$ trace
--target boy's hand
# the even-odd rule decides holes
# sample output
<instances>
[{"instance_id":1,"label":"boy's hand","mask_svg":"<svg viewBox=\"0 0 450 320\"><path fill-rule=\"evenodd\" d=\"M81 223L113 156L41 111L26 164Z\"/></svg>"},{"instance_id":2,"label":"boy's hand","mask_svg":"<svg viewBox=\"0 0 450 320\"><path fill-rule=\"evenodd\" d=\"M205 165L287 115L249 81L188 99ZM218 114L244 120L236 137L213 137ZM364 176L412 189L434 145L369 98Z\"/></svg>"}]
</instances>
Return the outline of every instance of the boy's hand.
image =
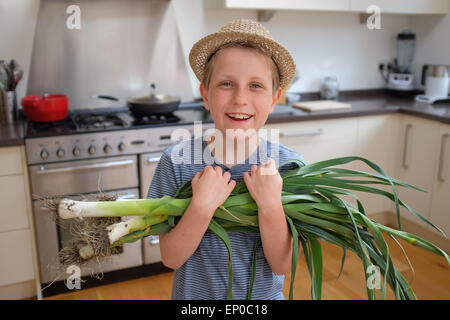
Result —
<instances>
[{"instance_id":1,"label":"boy's hand","mask_svg":"<svg viewBox=\"0 0 450 320\"><path fill-rule=\"evenodd\" d=\"M212 166L208 165L201 171L197 173L191 181L193 193L192 203L202 208L204 212L208 212L212 216L217 208L224 203L236 185L236 181L232 180L229 172L223 172L222 168L217 165L214 169Z\"/></svg>"},{"instance_id":2,"label":"boy's hand","mask_svg":"<svg viewBox=\"0 0 450 320\"><path fill-rule=\"evenodd\" d=\"M250 172L245 172L243 175L244 180L248 190L252 197L255 201L259 209L263 208L265 209L278 208L281 204L282 185L283 181L276 167L275 161L270 157L266 163L261 163L260 166L253 165Z\"/></svg>"}]
</instances>

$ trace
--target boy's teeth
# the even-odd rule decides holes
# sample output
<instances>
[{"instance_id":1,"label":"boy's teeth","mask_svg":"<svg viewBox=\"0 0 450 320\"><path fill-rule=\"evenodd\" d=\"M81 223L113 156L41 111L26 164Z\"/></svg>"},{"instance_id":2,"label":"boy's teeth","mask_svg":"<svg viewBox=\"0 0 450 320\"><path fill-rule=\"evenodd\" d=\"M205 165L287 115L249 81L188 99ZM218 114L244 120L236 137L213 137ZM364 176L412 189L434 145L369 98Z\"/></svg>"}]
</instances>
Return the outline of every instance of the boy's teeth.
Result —
<instances>
[{"instance_id":1,"label":"boy's teeth","mask_svg":"<svg viewBox=\"0 0 450 320\"><path fill-rule=\"evenodd\" d=\"M228 114L230 117L238 119L247 119L251 117L252 116L241 114Z\"/></svg>"}]
</instances>

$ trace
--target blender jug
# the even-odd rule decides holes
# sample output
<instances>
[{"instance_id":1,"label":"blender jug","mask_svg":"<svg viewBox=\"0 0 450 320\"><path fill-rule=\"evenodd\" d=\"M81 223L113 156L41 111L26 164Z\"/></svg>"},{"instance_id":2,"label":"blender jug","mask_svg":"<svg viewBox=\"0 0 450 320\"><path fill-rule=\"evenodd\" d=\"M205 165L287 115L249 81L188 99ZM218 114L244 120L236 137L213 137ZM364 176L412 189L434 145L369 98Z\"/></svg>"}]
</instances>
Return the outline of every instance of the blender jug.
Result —
<instances>
[{"instance_id":1,"label":"blender jug","mask_svg":"<svg viewBox=\"0 0 450 320\"><path fill-rule=\"evenodd\" d=\"M405 30L398 34L397 39L397 68L396 72L401 73L410 73L410 67L414 58L415 46L415 34L408 30Z\"/></svg>"}]
</instances>

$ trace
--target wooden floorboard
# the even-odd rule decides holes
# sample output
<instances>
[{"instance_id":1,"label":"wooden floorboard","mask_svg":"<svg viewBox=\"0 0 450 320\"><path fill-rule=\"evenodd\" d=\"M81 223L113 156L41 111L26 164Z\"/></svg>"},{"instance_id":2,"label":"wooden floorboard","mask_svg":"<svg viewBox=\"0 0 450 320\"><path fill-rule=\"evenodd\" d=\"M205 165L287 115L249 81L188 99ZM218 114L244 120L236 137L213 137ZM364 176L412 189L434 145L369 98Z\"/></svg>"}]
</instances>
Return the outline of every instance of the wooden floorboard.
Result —
<instances>
[{"instance_id":1,"label":"wooden floorboard","mask_svg":"<svg viewBox=\"0 0 450 320\"><path fill-rule=\"evenodd\" d=\"M410 269L408 262L399 246L390 238L386 237L394 264L408 281L413 279L411 286L419 299L450 299L450 268L444 258L422 249L415 247L404 241L399 240L407 254L414 269L414 274ZM337 299L341 300L356 299L367 299L366 282L364 275L364 269L360 260L353 252L347 252L344 268L340 278L336 280L341 265L342 249L329 243L321 242L323 251L323 286L322 291L323 299ZM81 300L90 299L130 299L137 300L148 299L153 300L170 299L173 279L173 272L163 274L67 293L47 298L45 299L77 299ZM297 266L296 277L294 283L294 299L311 299L310 289L311 283L303 255ZM286 275L283 291L285 297L289 298L290 275ZM395 299L393 292L388 288L386 299Z\"/></svg>"}]
</instances>

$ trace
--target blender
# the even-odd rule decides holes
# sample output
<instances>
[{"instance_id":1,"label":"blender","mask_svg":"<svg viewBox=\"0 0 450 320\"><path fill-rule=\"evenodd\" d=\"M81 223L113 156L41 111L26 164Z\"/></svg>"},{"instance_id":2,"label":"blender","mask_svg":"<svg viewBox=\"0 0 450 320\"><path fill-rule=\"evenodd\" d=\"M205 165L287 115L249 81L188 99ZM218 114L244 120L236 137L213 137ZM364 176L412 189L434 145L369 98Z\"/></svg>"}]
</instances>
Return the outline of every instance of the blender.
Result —
<instances>
[{"instance_id":1,"label":"blender","mask_svg":"<svg viewBox=\"0 0 450 320\"><path fill-rule=\"evenodd\" d=\"M414 81L414 76L410 70L413 59L414 61L415 47L415 41L416 37L415 34L408 30L405 30L397 35L397 54L393 64L388 64L388 75L387 77L383 75L387 83L387 88L388 92L398 95L413 95L415 90Z\"/></svg>"}]
</instances>

